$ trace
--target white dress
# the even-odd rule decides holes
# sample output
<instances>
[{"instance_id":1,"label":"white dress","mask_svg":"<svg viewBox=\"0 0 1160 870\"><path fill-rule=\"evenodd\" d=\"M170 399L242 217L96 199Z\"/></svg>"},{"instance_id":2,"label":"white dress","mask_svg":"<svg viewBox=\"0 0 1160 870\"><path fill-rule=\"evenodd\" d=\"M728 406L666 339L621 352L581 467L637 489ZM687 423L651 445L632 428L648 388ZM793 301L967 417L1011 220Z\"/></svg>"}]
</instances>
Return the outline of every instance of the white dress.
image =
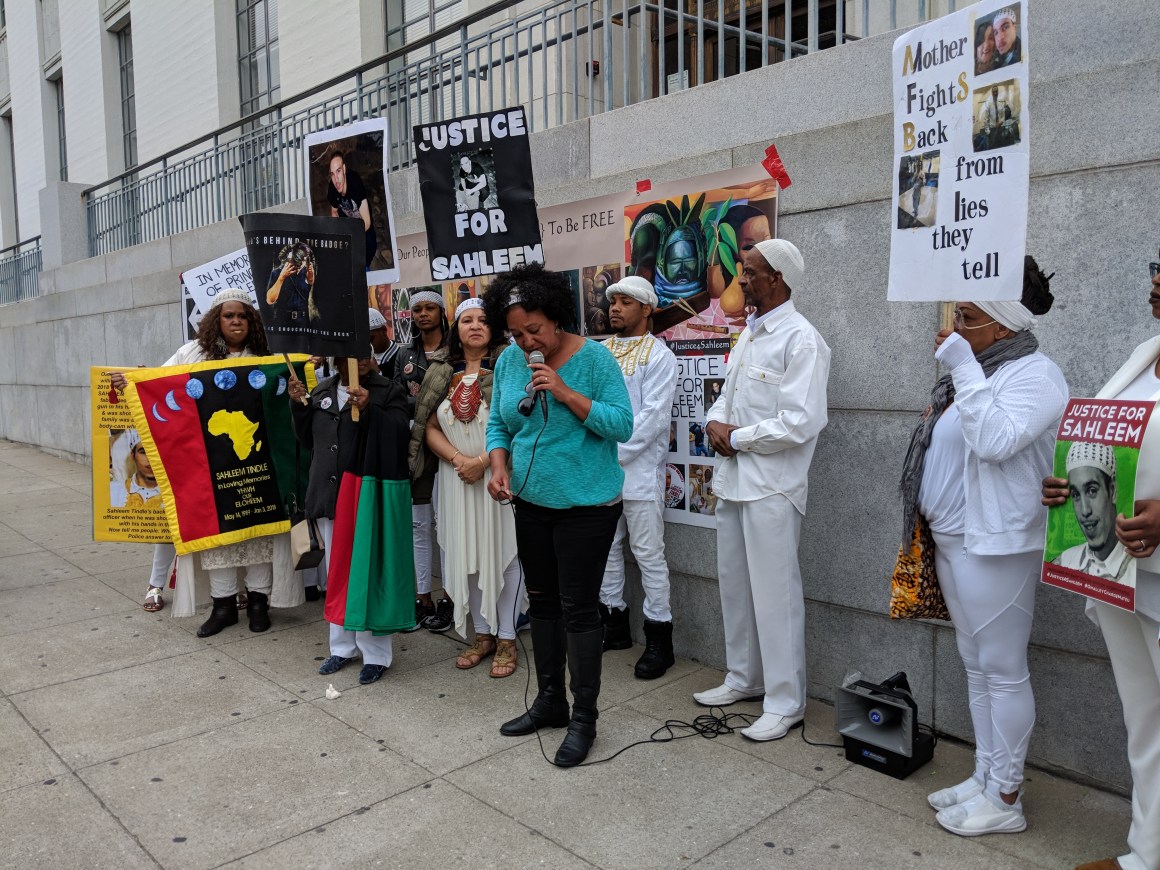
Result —
<instances>
[{"instance_id":1,"label":"white dress","mask_svg":"<svg viewBox=\"0 0 1160 870\"><path fill-rule=\"evenodd\" d=\"M437 526L439 543L445 552L444 586L454 604L454 618L457 632L464 637L469 608L469 576L478 572L482 595L481 614L490 626L498 626L497 603L503 583L503 571L517 555L514 515L510 506L499 505L486 492L491 470L486 468L480 481L468 486L459 477L452 464L440 460L438 474L438 507ZM489 411L486 401L481 401L477 415L466 424L455 418L449 398L444 398L436 411L440 428L451 444L464 456L477 457L486 453L486 433ZM464 384L471 384L477 376L471 375L463 377Z\"/></svg>"}]
</instances>

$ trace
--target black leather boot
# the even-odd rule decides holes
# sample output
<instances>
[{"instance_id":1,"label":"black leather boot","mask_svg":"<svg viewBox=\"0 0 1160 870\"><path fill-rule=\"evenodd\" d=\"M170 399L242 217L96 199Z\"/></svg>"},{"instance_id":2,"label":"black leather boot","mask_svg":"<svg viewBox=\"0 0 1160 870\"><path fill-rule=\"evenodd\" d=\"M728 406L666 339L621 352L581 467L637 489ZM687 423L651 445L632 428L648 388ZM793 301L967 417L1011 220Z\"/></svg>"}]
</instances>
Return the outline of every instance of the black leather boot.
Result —
<instances>
[{"instance_id":1,"label":"black leather boot","mask_svg":"<svg viewBox=\"0 0 1160 870\"><path fill-rule=\"evenodd\" d=\"M556 766L567 767L576 766L584 761L596 736L597 704L600 689L603 645L603 630L598 629L588 632L567 634L568 657L573 701L572 719L568 726L568 731L555 756Z\"/></svg>"},{"instance_id":2,"label":"black leather boot","mask_svg":"<svg viewBox=\"0 0 1160 870\"><path fill-rule=\"evenodd\" d=\"M238 615L235 596L231 595L223 598L213 598L213 606L209 618L197 631L197 637L206 638L215 635L226 627L238 624Z\"/></svg>"},{"instance_id":3,"label":"black leather boot","mask_svg":"<svg viewBox=\"0 0 1160 870\"><path fill-rule=\"evenodd\" d=\"M250 591L248 601L247 611L250 631L255 632L263 632L269 629L271 625L268 612L268 598L267 594Z\"/></svg>"},{"instance_id":4,"label":"black leather boot","mask_svg":"<svg viewBox=\"0 0 1160 870\"><path fill-rule=\"evenodd\" d=\"M603 625L603 651L629 649L633 646L629 620L629 614L627 609L610 608L600 603L600 609Z\"/></svg>"},{"instance_id":5,"label":"black leather boot","mask_svg":"<svg viewBox=\"0 0 1160 870\"><path fill-rule=\"evenodd\" d=\"M658 622L645 618L644 629L646 643L645 650L635 666L634 673L637 678L647 680L659 678L675 663L672 642L672 622Z\"/></svg>"},{"instance_id":6,"label":"black leather boot","mask_svg":"<svg viewBox=\"0 0 1160 870\"><path fill-rule=\"evenodd\" d=\"M531 617L530 630L533 646L533 657L538 689L538 694L527 712L503 724L499 730L503 736L520 736L533 733L540 728L559 728L569 725L569 708L565 691L565 672L567 648L563 620L547 620Z\"/></svg>"}]
</instances>

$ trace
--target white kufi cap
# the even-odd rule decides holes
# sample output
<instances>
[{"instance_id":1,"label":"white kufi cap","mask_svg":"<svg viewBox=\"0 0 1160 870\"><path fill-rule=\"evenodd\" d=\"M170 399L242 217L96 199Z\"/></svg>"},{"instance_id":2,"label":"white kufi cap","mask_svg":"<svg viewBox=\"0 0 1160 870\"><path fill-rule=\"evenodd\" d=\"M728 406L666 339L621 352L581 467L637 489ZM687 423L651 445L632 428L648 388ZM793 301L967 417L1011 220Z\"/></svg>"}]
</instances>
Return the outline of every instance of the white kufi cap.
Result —
<instances>
[{"instance_id":1,"label":"white kufi cap","mask_svg":"<svg viewBox=\"0 0 1160 870\"><path fill-rule=\"evenodd\" d=\"M605 293L606 297L610 302L614 295L622 295L636 300L642 304L650 306L655 309L658 305L658 297L652 284L645 278L633 275L625 277L607 287Z\"/></svg>"},{"instance_id":2,"label":"white kufi cap","mask_svg":"<svg viewBox=\"0 0 1160 870\"><path fill-rule=\"evenodd\" d=\"M1110 478L1115 479L1116 469L1115 455L1112 447L1108 445L1099 443L1074 441L1066 454L1066 471L1069 475L1074 468L1089 467L1096 468L1105 472Z\"/></svg>"},{"instance_id":3,"label":"white kufi cap","mask_svg":"<svg viewBox=\"0 0 1160 870\"><path fill-rule=\"evenodd\" d=\"M387 322L383 314L376 308L368 308L369 330L373 331L387 326Z\"/></svg>"},{"instance_id":4,"label":"white kufi cap","mask_svg":"<svg viewBox=\"0 0 1160 870\"><path fill-rule=\"evenodd\" d=\"M790 242L783 239L769 239L756 243L755 247L764 257L772 269L782 273L784 283L792 290L800 289L804 279L804 262L801 254L797 247Z\"/></svg>"}]
</instances>

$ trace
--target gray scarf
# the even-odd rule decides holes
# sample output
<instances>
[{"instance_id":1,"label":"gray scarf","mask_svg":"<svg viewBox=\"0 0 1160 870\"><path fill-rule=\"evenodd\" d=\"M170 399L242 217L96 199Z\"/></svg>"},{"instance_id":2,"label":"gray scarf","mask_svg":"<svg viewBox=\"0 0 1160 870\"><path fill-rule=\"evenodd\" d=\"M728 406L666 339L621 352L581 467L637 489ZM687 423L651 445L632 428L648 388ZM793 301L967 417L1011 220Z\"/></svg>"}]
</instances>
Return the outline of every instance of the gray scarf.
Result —
<instances>
[{"instance_id":1,"label":"gray scarf","mask_svg":"<svg viewBox=\"0 0 1160 870\"><path fill-rule=\"evenodd\" d=\"M948 373L938 380L931 394L930 405L913 431L907 452L900 484L904 511L903 546L908 548L913 537L926 451L929 446L935 425L943 412L954 401L954 389L952 376ZM1005 340L997 341L976 357L987 379L1005 363L1027 356L1037 351L1038 342L1031 330L1024 330Z\"/></svg>"}]
</instances>

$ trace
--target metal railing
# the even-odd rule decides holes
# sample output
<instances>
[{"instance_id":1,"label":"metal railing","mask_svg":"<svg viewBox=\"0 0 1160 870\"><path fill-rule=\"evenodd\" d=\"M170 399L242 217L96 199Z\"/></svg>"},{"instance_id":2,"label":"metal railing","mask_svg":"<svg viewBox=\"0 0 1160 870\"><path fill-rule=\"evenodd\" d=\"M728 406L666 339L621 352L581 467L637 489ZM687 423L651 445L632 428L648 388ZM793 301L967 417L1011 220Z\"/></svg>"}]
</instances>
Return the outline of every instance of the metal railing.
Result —
<instances>
[{"instance_id":1,"label":"metal railing","mask_svg":"<svg viewBox=\"0 0 1160 870\"><path fill-rule=\"evenodd\" d=\"M9 304L40 296L39 275L42 268L41 237L37 236L0 251L0 305Z\"/></svg>"},{"instance_id":2,"label":"metal railing","mask_svg":"<svg viewBox=\"0 0 1160 870\"><path fill-rule=\"evenodd\" d=\"M847 11L857 12L854 0L552 0L537 10L512 15L517 0L500 1L311 89L244 118L85 191L90 257L288 202L305 196L304 139L307 133L370 117L387 117L389 126L388 161L391 171L412 163L412 126L515 105L526 106L532 131L537 131L789 59L859 37L847 34ZM897 22L897 0L874 0L892 30ZM861 0L861 36L869 35L870 0ZM919 0L921 18L927 16L927 0ZM940 0L952 10L955 0Z\"/></svg>"}]
</instances>

